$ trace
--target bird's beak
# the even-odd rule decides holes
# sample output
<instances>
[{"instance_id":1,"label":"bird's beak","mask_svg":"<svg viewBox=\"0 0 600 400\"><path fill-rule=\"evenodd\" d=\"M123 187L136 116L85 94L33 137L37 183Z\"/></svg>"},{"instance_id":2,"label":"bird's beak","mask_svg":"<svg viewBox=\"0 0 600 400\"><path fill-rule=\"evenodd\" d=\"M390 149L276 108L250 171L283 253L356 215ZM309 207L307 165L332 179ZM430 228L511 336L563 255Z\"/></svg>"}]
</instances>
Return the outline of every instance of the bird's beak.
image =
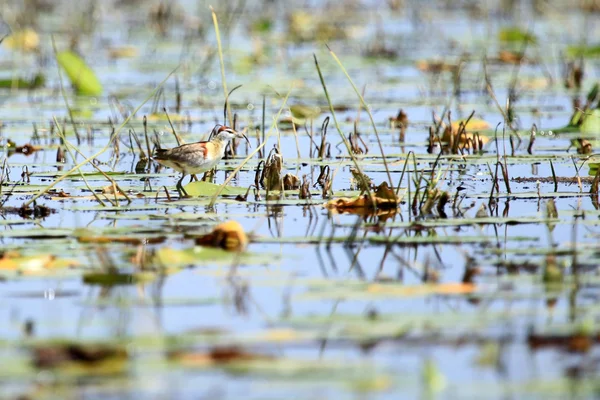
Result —
<instances>
[{"instance_id":1,"label":"bird's beak","mask_svg":"<svg viewBox=\"0 0 600 400\"><path fill-rule=\"evenodd\" d=\"M250 147L251 145L248 138L247 137L244 132L247 130L245 129L242 131L236 131L235 133L238 138L244 138Z\"/></svg>"}]
</instances>

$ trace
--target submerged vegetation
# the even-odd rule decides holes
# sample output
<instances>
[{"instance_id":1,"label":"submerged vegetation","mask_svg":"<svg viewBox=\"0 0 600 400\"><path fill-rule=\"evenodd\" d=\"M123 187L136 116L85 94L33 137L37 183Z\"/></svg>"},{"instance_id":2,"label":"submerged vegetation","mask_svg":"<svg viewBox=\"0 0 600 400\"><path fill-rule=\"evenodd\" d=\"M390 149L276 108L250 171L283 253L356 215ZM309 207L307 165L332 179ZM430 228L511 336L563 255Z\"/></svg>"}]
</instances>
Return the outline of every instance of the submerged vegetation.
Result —
<instances>
[{"instance_id":1,"label":"submerged vegetation","mask_svg":"<svg viewBox=\"0 0 600 400\"><path fill-rule=\"evenodd\" d=\"M76 7L68 1L7 1L0 5L0 235L1 317L0 341L4 361L0 376L1 398L78 398L86 395L191 398L314 398L315 393L331 398L464 397L592 397L598 393L600 327L597 322L600 159L600 91L595 69L599 52L596 38L586 36L600 9L591 2L460 2L360 1L275 4L260 0L232 0L210 5L191 1L85 1ZM216 168L184 177L153 159L159 150L212 139L222 125L236 130Z\"/></svg>"}]
</instances>

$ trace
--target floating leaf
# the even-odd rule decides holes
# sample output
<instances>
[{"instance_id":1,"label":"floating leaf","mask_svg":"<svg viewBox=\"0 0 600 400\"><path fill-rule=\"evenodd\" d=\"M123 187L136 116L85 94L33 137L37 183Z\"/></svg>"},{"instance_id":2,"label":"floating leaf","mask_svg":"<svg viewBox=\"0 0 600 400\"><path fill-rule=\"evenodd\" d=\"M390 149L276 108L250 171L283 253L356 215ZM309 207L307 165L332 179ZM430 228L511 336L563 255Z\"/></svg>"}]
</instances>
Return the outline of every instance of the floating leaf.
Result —
<instances>
[{"instance_id":1,"label":"floating leaf","mask_svg":"<svg viewBox=\"0 0 600 400\"><path fill-rule=\"evenodd\" d=\"M505 63L514 64L520 64L523 60L524 54L523 54L519 52L507 50L500 50L498 54L498 61Z\"/></svg>"},{"instance_id":2,"label":"floating leaf","mask_svg":"<svg viewBox=\"0 0 600 400\"><path fill-rule=\"evenodd\" d=\"M121 46L119 47L113 47L108 50L109 54L109 57L114 59L125 58L132 58L137 57L138 53L138 51L136 47L132 46Z\"/></svg>"},{"instance_id":3,"label":"floating leaf","mask_svg":"<svg viewBox=\"0 0 600 400\"><path fill-rule=\"evenodd\" d=\"M382 376L362 377L352 380L351 384L351 388L356 391L361 392L369 393L370 392L380 392L389 390L393 385L393 380L389 376L385 375L380 375Z\"/></svg>"},{"instance_id":4,"label":"floating leaf","mask_svg":"<svg viewBox=\"0 0 600 400\"><path fill-rule=\"evenodd\" d=\"M466 123L465 130L466 132L470 132L490 129L490 125L486 121L472 118ZM462 122L463 125L466 121L465 119L458 119L460 120L453 121L451 125L454 131L458 131Z\"/></svg>"},{"instance_id":5,"label":"floating leaf","mask_svg":"<svg viewBox=\"0 0 600 400\"><path fill-rule=\"evenodd\" d=\"M496 366L499 361L501 348L497 342L489 342L481 346L479 355L476 357L475 361L478 365L483 366Z\"/></svg>"},{"instance_id":6,"label":"floating leaf","mask_svg":"<svg viewBox=\"0 0 600 400\"><path fill-rule=\"evenodd\" d=\"M154 112L147 115L147 120L150 122L164 121L167 122L169 118L172 122L179 122L184 121L185 117L184 115L173 113L169 113L167 119L167 115L163 112L159 113L158 112Z\"/></svg>"},{"instance_id":7,"label":"floating leaf","mask_svg":"<svg viewBox=\"0 0 600 400\"><path fill-rule=\"evenodd\" d=\"M200 237L196 238L196 244L200 245L218 247L231 251L244 251L248 243L248 238L242 226L236 221L233 220L217 225L211 233Z\"/></svg>"},{"instance_id":8,"label":"floating leaf","mask_svg":"<svg viewBox=\"0 0 600 400\"><path fill-rule=\"evenodd\" d=\"M445 377L441 372L435 363L431 360L426 360L424 364L422 369L423 381L426 391L432 394L440 392L444 390L447 385L447 381Z\"/></svg>"},{"instance_id":9,"label":"floating leaf","mask_svg":"<svg viewBox=\"0 0 600 400\"><path fill-rule=\"evenodd\" d=\"M96 75L80 56L69 50L58 53L56 56L58 64L63 68L78 93L82 95L97 96L102 94L103 88Z\"/></svg>"},{"instance_id":10,"label":"floating leaf","mask_svg":"<svg viewBox=\"0 0 600 400\"><path fill-rule=\"evenodd\" d=\"M178 352L173 352L169 358L187 367L205 367L217 365L221 365L241 362L246 363L263 360L271 360L274 358L270 356L250 352L238 346L223 346L213 348L206 352L194 352L190 353Z\"/></svg>"},{"instance_id":11,"label":"floating leaf","mask_svg":"<svg viewBox=\"0 0 600 400\"><path fill-rule=\"evenodd\" d=\"M416 68L423 72L426 72L436 74L443 72L449 72L456 71L459 67L459 65L455 63L450 63L445 61L437 60L419 60L415 62Z\"/></svg>"},{"instance_id":12,"label":"floating leaf","mask_svg":"<svg viewBox=\"0 0 600 400\"><path fill-rule=\"evenodd\" d=\"M125 285L129 285L151 281L155 279L157 275L150 273L133 273L133 274L113 272L93 272L91 273L87 273L83 275L83 282L89 285L112 286Z\"/></svg>"},{"instance_id":13,"label":"floating leaf","mask_svg":"<svg viewBox=\"0 0 600 400\"><path fill-rule=\"evenodd\" d=\"M293 342L303 338L304 336L297 331L293 329L285 328L274 328L266 331L260 338L268 342L275 342L279 343L286 342Z\"/></svg>"},{"instance_id":14,"label":"floating leaf","mask_svg":"<svg viewBox=\"0 0 600 400\"><path fill-rule=\"evenodd\" d=\"M397 208L400 200L400 198L396 196L394 191L388 186L387 182L384 182L377 187L373 197L367 194L352 198L339 198L330 200L324 205L326 208L334 210L340 213L348 212L353 213L360 213L369 212L376 209L388 210Z\"/></svg>"},{"instance_id":15,"label":"floating leaf","mask_svg":"<svg viewBox=\"0 0 600 400\"><path fill-rule=\"evenodd\" d=\"M76 267L80 265L79 261L65 258L58 258L51 254L44 254L29 256L22 256L18 253L12 252L6 252L0 260L0 271L13 271L29 275L33 274L37 275L41 273L44 274L52 269Z\"/></svg>"},{"instance_id":16,"label":"floating leaf","mask_svg":"<svg viewBox=\"0 0 600 400\"><path fill-rule=\"evenodd\" d=\"M580 132L586 134L600 134L600 109L596 109L586 113L584 120L580 127Z\"/></svg>"},{"instance_id":17,"label":"floating leaf","mask_svg":"<svg viewBox=\"0 0 600 400\"><path fill-rule=\"evenodd\" d=\"M79 375L84 375L91 374L95 376L99 374L112 374L124 372L127 365L128 358L128 354L126 350L123 346L111 344L73 343L52 343L45 345L37 345L32 348L32 360L35 367L41 369L49 369L60 368L61 373L65 373Z\"/></svg>"},{"instance_id":18,"label":"floating leaf","mask_svg":"<svg viewBox=\"0 0 600 400\"><path fill-rule=\"evenodd\" d=\"M303 124L308 120L314 120L319 116L321 112L321 108L317 106L311 107L313 106L297 105L291 105L290 109L292 116L292 120L295 124L299 125Z\"/></svg>"},{"instance_id":19,"label":"floating leaf","mask_svg":"<svg viewBox=\"0 0 600 400\"><path fill-rule=\"evenodd\" d=\"M45 82L45 76L40 73L35 75L32 79L28 80L23 78L11 79L0 79L0 88L21 89L34 89L39 88L44 86Z\"/></svg>"},{"instance_id":20,"label":"floating leaf","mask_svg":"<svg viewBox=\"0 0 600 400\"><path fill-rule=\"evenodd\" d=\"M196 181L185 185L185 189L187 193L191 196L196 197L198 196L211 197L215 195L219 189L221 185L215 184L210 182L200 181ZM230 196L243 195L246 193L246 189L238 187L230 186L226 186L221 193L223 195Z\"/></svg>"},{"instance_id":21,"label":"floating leaf","mask_svg":"<svg viewBox=\"0 0 600 400\"><path fill-rule=\"evenodd\" d=\"M499 35L499 40L504 42L515 43L529 42L534 44L537 43L537 39L535 35L516 27L508 27L500 30Z\"/></svg>"},{"instance_id":22,"label":"floating leaf","mask_svg":"<svg viewBox=\"0 0 600 400\"><path fill-rule=\"evenodd\" d=\"M3 44L8 48L14 50L18 50L26 52L31 52L37 50L39 46L40 40L38 34L32 29L28 28L23 30L14 32L4 39Z\"/></svg>"},{"instance_id":23,"label":"floating leaf","mask_svg":"<svg viewBox=\"0 0 600 400\"><path fill-rule=\"evenodd\" d=\"M593 58L600 57L600 44L596 44L594 45L567 46L566 53L568 57L575 58L581 57L588 58Z\"/></svg>"}]
</instances>

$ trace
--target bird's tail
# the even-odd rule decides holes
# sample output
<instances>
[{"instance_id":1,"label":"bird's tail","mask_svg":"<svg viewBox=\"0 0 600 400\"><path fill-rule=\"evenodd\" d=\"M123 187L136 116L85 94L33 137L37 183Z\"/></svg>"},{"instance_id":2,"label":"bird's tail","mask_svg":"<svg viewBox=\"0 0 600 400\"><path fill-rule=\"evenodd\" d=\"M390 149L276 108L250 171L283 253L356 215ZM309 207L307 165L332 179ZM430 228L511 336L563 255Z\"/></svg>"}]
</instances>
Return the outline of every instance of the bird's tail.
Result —
<instances>
[{"instance_id":1,"label":"bird's tail","mask_svg":"<svg viewBox=\"0 0 600 400\"><path fill-rule=\"evenodd\" d=\"M156 149L152 157L153 158L157 160L165 159L167 158L168 150L169 149Z\"/></svg>"}]
</instances>

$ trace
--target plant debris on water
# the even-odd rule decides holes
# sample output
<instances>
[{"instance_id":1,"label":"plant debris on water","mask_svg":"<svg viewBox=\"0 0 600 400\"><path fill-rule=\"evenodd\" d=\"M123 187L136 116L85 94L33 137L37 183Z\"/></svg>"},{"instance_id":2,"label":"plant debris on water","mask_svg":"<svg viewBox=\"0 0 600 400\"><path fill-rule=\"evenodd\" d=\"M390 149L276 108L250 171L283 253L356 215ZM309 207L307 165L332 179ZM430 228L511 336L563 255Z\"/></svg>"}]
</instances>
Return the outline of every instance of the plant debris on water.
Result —
<instances>
[{"instance_id":1,"label":"plant debris on water","mask_svg":"<svg viewBox=\"0 0 600 400\"><path fill-rule=\"evenodd\" d=\"M594 70L600 50L592 25L600 9L595 2L406 2L394 0L270 4L263 0L218 2L211 7L190 0L147 2L7 1L0 5L0 273L2 367L0 371L0 397L5 398L239 398L385 398L507 398L593 398L598 392L600 329L598 325L600 208L600 83ZM163 166L165 150L184 145L204 160L216 160L214 169L192 168L195 159L172 157ZM221 149L219 132L232 135Z\"/></svg>"}]
</instances>

